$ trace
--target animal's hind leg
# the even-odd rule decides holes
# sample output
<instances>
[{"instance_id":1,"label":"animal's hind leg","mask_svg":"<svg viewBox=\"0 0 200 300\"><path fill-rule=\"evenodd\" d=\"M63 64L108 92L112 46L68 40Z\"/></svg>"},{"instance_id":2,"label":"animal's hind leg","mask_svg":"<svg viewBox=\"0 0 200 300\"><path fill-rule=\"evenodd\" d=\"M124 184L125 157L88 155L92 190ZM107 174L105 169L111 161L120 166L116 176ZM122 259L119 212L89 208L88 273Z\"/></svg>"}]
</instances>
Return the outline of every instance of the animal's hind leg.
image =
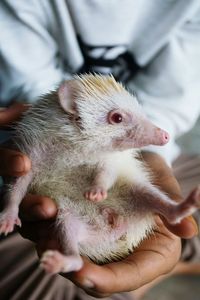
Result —
<instances>
[{"instance_id":1,"label":"animal's hind leg","mask_svg":"<svg viewBox=\"0 0 200 300\"><path fill-rule=\"evenodd\" d=\"M134 198L136 199L137 207L140 211L147 211L156 213L162 215L168 222L172 224L179 223L183 218L188 216L195 212L200 206L200 186L193 190L190 194L185 200L180 203L177 203L172 200L165 194L156 187L150 184L140 185L135 188L133 192L134 194Z\"/></svg>"},{"instance_id":2,"label":"animal's hind leg","mask_svg":"<svg viewBox=\"0 0 200 300\"><path fill-rule=\"evenodd\" d=\"M75 271L77 271L81 269L83 265L83 261L80 255L79 256L78 245L79 241L82 234L82 229L78 220L74 217L70 215L66 215L65 221L62 217L62 221L58 224L58 233L60 237L60 240L63 251L63 253L56 250L48 250L42 255L41 262L41 266L49 273L55 274L60 272L65 273Z\"/></svg>"},{"instance_id":3,"label":"animal's hind leg","mask_svg":"<svg viewBox=\"0 0 200 300\"><path fill-rule=\"evenodd\" d=\"M65 255L60 252L56 250L46 250L42 256L41 261L41 267L45 269L46 272L54 274L59 273L65 273L75 271L77 271L81 269L83 265L83 261L81 257L78 255Z\"/></svg>"}]
</instances>

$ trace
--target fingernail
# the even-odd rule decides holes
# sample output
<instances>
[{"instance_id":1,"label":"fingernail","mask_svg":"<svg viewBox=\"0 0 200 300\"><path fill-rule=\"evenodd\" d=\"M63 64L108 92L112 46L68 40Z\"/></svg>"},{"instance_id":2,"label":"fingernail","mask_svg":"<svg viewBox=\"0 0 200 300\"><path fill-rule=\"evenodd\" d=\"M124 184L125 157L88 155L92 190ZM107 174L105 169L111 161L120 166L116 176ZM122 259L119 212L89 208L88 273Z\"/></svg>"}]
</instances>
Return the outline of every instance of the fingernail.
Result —
<instances>
[{"instance_id":1,"label":"fingernail","mask_svg":"<svg viewBox=\"0 0 200 300\"><path fill-rule=\"evenodd\" d=\"M14 172L20 173L24 172L25 168L24 159L23 160L22 156L18 155L16 155L12 157L11 160L11 167L12 167Z\"/></svg>"},{"instance_id":2,"label":"fingernail","mask_svg":"<svg viewBox=\"0 0 200 300\"><path fill-rule=\"evenodd\" d=\"M195 220L192 216L188 216L186 219L194 225L195 229L196 236L197 235L199 234L199 229L197 224Z\"/></svg>"},{"instance_id":3,"label":"fingernail","mask_svg":"<svg viewBox=\"0 0 200 300\"><path fill-rule=\"evenodd\" d=\"M86 278L85 280L84 278L83 285L86 289L87 288L91 289L94 288L94 283L90 280Z\"/></svg>"}]
</instances>

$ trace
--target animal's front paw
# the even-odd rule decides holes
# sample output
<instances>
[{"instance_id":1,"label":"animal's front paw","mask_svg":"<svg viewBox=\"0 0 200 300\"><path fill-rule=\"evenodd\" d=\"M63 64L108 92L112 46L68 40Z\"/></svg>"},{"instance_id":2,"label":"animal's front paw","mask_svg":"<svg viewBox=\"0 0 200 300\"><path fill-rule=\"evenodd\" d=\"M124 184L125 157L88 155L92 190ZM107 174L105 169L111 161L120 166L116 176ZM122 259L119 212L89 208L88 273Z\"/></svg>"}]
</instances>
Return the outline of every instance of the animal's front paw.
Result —
<instances>
[{"instance_id":1,"label":"animal's front paw","mask_svg":"<svg viewBox=\"0 0 200 300\"><path fill-rule=\"evenodd\" d=\"M10 211L8 212L2 212L0 215L0 234L4 233L6 235L14 230L14 226L16 225L21 227L21 221L18 216L18 213L14 211L15 212Z\"/></svg>"},{"instance_id":2,"label":"animal's front paw","mask_svg":"<svg viewBox=\"0 0 200 300\"><path fill-rule=\"evenodd\" d=\"M106 199L107 197L107 191L103 188L98 186L94 186L92 187L87 191L86 191L84 195L86 199L87 199L94 202L99 202Z\"/></svg>"}]
</instances>

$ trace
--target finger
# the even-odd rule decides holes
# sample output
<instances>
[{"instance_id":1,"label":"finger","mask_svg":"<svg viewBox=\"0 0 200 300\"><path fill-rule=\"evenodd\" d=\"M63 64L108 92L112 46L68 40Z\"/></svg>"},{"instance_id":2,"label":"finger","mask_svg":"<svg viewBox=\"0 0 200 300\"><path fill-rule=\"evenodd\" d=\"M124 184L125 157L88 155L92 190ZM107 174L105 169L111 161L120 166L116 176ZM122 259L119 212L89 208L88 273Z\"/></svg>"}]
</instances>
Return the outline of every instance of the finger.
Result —
<instances>
[{"instance_id":1,"label":"finger","mask_svg":"<svg viewBox=\"0 0 200 300\"><path fill-rule=\"evenodd\" d=\"M6 126L13 122L14 121L18 120L21 116L21 114L27 110L30 106L31 105L27 104L15 103L16 104L12 104L10 107L6 108L0 108L0 127L2 126Z\"/></svg>"},{"instance_id":2,"label":"finger","mask_svg":"<svg viewBox=\"0 0 200 300\"><path fill-rule=\"evenodd\" d=\"M22 200L22 202L20 206L20 216L21 214L23 220L26 221L32 222L40 220L47 220L51 219L51 220L55 218L57 213L57 207L54 201L48 197L29 194Z\"/></svg>"},{"instance_id":3,"label":"finger","mask_svg":"<svg viewBox=\"0 0 200 300\"><path fill-rule=\"evenodd\" d=\"M19 230L20 234L25 238L33 241L38 243L38 249L40 248L41 242L45 242L47 248L51 239L56 240L54 234L54 219L57 213L57 208L54 202L50 198L42 196L28 194L22 201L20 208L20 216L22 220L22 226Z\"/></svg>"},{"instance_id":4,"label":"finger","mask_svg":"<svg viewBox=\"0 0 200 300\"><path fill-rule=\"evenodd\" d=\"M20 176L28 172L31 168L31 162L29 158L18 151L1 148L0 149L0 175L3 176Z\"/></svg>"},{"instance_id":5,"label":"finger","mask_svg":"<svg viewBox=\"0 0 200 300\"><path fill-rule=\"evenodd\" d=\"M178 224L173 225L168 223L164 218L163 221L168 229L174 234L182 238L187 239L191 238L197 235L198 235L199 231L198 226L196 222L192 216L190 216L185 218Z\"/></svg>"}]
</instances>

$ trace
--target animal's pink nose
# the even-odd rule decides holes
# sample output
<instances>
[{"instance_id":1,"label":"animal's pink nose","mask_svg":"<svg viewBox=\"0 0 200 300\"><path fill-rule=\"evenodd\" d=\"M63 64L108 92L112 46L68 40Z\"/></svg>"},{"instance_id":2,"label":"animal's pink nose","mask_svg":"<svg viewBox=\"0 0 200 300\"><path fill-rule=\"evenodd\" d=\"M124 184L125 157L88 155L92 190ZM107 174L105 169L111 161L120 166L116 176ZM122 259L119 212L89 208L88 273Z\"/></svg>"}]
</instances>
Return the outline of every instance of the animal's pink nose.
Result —
<instances>
[{"instance_id":1,"label":"animal's pink nose","mask_svg":"<svg viewBox=\"0 0 200 300\"><path fill-rule=\"evenodd\" d=\"M168 142L170 138L168 133L164 131L163 132L163 139L164 143L167 143Z\"/></svg>"},{"instance_id":2,"label":"animal's pink nose","mask_svg":"<svg viewBox=\"0 0 200 300\"><path fill-rule=\"evenodd\" d=\"M152 123L148 120L144 118L141 122L142 125L141 126L140 133L138 130L136 137L138 140L135 139L134 142L134 147L141 147L149 145L156 145L160 146L164 145L168 143L170 138L169 133L164 130L158 127Z\"/></svg>"},{"instance_id":3,"label":"animal's pink nose","mask_svg":"<svg viewBox=\"0 0 200 300\"><path fill-rule=\"evenodd\" d=\"M160 139L160 145L164 145L169 142L170 137L168 133L165 131L159 128L158 127L159 137L160 135L159 141Z\"/></svg>"}]
</instances>

